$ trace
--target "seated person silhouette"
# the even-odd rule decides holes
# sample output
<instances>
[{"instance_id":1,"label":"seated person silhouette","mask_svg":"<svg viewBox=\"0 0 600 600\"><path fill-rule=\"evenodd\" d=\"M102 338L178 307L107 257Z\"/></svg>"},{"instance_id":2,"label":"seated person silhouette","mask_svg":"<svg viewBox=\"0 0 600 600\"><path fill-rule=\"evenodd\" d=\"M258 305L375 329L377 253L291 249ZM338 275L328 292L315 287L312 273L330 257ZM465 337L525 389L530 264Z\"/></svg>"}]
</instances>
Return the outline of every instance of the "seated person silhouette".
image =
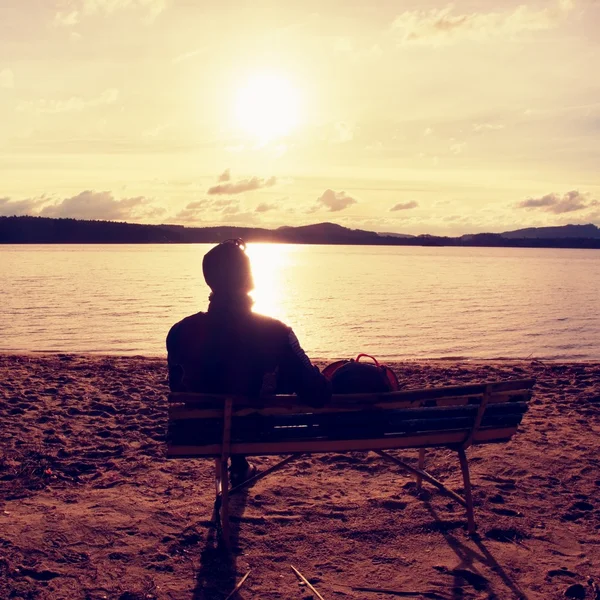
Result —
<instances>
[{"instance_id":1,"label":"seated person silhouette","mask_svg":"<svg viewBox=\"0 0 600 600\"><path fill-rule=\"evenodd\" d=\"M330 385L304 352L291 328L277 320L252 312L253 299L247 294L254 288L250 262L242 239L226 241L212 248L204 257L202 267L205 280L212 291L207 312L198 312L175 324L168 333L166 342L168 354L169 384L171 391L229 394L256 397L278 393L296 393L315 406L322 406L331 396ZM238 485L255 474L256 469L244 456L231 456L230 472L232 485Z\"/></svg>"}]
</instances>

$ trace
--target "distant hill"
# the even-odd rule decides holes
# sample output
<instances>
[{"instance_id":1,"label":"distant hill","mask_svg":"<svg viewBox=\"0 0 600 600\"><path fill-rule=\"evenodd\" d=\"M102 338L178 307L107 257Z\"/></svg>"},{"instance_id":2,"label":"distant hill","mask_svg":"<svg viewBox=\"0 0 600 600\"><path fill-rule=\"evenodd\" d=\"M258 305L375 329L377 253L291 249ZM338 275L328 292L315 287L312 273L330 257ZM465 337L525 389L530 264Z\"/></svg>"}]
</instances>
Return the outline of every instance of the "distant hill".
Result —
<instances>
[{"instance_id":1,"label":"distant hill","mask_svg":"<svg viewBox=\"0 0 600 600\"><path fill-rule=\"evenodd\" d=\"M384 237L388 236L389 237L408 238L412 238L417 237L417 236L409 234L398 233L390 232L380 232L377 234Z\"/></svg>"},{"instance_id":2,"label":"distant hill","mask_svg":"<svg viewBox=\"0 0 600 600\"><path fill-rule=\"evenodd\" d=\"M427 235L411 236L404 234L382 233L344 227L333 223L322 223L296 227L286 226L276 229L230 226L202 227L189 227L171 224L149 225L119 222L15 216L11 217L0 217L0 244L12 244L95 243L99 244L122 243L216 243L227 239L240 237L249 242L266 242L310 244L381 245L450 246L483 246L600 248L600 230L594 225L569 225L558 227L522 229L501 234L487 233L465 235L458 237L448 237Z\"/></svg>"},{"instance_id":3,"label":"distant hill","mask_svg":"<svg viewBox=\"0 0 600 600\"><path fill-rule=\"evenodd\" d=\"M521 229L500 234L504 237L509 239L522 238L532 239L565 238L592 239L600 239L600 228L592 224L582 225L574 225L571 224L563 226Z\"/></svg>"}]
</instances>

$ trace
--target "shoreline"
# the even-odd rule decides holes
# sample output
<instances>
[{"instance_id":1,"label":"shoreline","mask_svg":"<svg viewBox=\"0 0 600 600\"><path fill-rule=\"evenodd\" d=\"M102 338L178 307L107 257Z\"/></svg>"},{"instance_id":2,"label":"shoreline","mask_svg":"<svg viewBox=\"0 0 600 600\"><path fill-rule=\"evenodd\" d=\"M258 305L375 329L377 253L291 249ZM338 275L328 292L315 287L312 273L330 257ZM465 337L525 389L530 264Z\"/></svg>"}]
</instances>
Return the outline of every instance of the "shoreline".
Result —
<instances>
[{"instance_id":1,"label":"shoreline","mask_svg":"<svg viewBox=\"0 0 600 600\"><path fill-rule=\"evenodd\" d=\"M600 571L600 363L577 363L433 361L390 363L407 389L511 378L536 378L535 394L515 436L508 443L477 446L469 449L478 537L467 536L464 511L428 485L419 493L412 478L370 453L322 454L305 456L232 498L233 555L228 563L217 548L210 520L214 498L213 461L165 459L167 372L165 358L32 353L0 354L0 412L3 434L0 438L0 597L29 597L44 600L180 600L223 600L243 575L252 570L240 597L270 600L304 597L288 564L294 564L327 599L365 600L365 596L343 584L434 592L441 598L559 600L570 586L582 586L586 600L595 600L590 578L597 584ZM426 469L458 491L463 483L455 454L447 449L427 450ZM261 471L275 463L278 457L252 458ZM418 451L397 452L405 461L416 466Z\"/></svg>"}]
</instances>

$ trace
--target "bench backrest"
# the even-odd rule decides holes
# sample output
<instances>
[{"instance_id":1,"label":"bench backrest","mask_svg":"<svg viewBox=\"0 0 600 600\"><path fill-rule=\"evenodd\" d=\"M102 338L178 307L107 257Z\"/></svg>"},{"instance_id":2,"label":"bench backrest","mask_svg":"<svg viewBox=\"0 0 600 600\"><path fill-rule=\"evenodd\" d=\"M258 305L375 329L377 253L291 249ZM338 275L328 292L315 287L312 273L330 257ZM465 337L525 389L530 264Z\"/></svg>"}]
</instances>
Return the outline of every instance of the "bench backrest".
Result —
<instances>
[{"instance_id":1,"label":"bench backrest","mask_svg":"<svg viewBox=\"0 0 600 600\"><path fill-rule=\"evenodd\" d=\"M219 456L226 444L228 454L264 455L303 452L320 452L418 447L448 446L508 441L516 431L526 410L535 381L527 379L374 394L334 395L324 408L314 408L294 395L282 395L257 399L206 394L173 393L169 394L169 428L167 438L167 455L171 457Z\"/></svg>"}]
</instances>

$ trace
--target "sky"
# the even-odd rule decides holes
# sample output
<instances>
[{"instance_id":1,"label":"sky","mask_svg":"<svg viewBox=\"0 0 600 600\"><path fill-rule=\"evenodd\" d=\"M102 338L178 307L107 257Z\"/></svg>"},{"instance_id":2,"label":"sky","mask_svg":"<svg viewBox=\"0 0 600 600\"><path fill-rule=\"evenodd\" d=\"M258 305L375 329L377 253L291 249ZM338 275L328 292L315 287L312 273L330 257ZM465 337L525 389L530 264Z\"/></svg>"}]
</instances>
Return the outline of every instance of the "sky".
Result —
<instances>
[{"instance_id":1,"label":"sky","mask_svg":"<svg viewBox=\"0 0 600 600\"><path fill-rule=\"evenodd\" d=\"M600 223L600 0L455 0L387 0L221 1L161 0L0 0L0 215L32 215L202 226L228 224L269 227L330 221L352 228L398 233L451 235L573 223Z\"/></svg>"}]
</instances>

